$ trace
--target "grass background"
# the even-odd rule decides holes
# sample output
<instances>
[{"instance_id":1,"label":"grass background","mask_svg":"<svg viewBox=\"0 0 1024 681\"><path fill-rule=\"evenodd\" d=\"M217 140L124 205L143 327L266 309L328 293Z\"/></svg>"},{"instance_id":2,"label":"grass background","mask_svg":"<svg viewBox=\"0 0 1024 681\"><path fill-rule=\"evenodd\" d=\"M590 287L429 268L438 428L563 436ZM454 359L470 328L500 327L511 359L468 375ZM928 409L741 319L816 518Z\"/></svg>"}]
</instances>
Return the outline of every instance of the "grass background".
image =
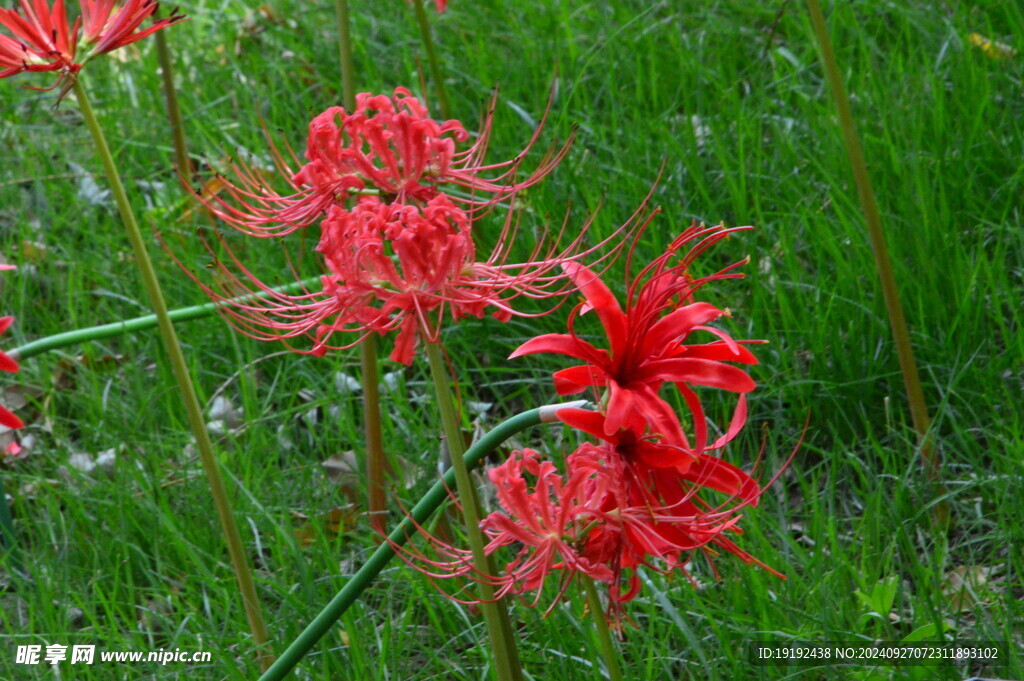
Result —
<instances>
[{"instance_id":1,"label":"grass background","mask_svg":"<svg viewBox=\"0 0 1024 681\"><path fill-rule=\"evenodd\" d=\"M802 4L729 2L454 2L433 20L456 116L472 126L494 84L501 88L491 159L509 158L519 150L557 84L545 141L552 144L578 125L578 140L564 164L524 203L524 223L559 222L571 202L573 225L600 206L594 232L606 233L630 214L665 166L655 200L665 211L645 237L638 257L652 257L691 219L757 226L715 248L697 267L717 268L750 254L747 279L708 288L705 299L731 309L734 336L764 338L748 429L725 456L748 465L764 446L763 470L774 472L793 449L809 413L810 423L797 459L744 522L743 547L789 576L784 582L723 556L716 581L701 558L695 562L696 589L683 578L647 572L621 646L628 678L748 678L964 679L972 675L1021 678L1024 410L1022 171L1022 57L994 61L967 43L972 31L1020 47L1024 16L1016 3L843 3L826 8L883 214L933 417L953 523L946 537L931 532L927 517L939 494L924 479L907 418L900 377L844 151ZM3 470L31 583L12 580L0 598L0 678L56 678L54 669L14 665L17 644L95 644L100 650L210 649L209 665L60 665L60 677L74 679L255 678L244 619L206 489L155 332L58 351L25 363L6 399L29 421L30 457ZM204 396L225 395L244 412L244 429L220 439L221 460L239 484L234 503L255 567L272 636L279 647L294 637L373 546L364 521L345 510L337 528L323 517L349 500L320 462L359 446L359 397L336 387L338 371L355 375L356 356L302 357L233 334L215 317L179 328ZM98 194L105 184L73 98L54 109L54 94L20 89L47 81L23 76L0 83L0 236L7 259L20 268L3 279L3 311L19 318L4 345L147 312L116 213ZM185 2L190 21L171 30L191 151L214 167L230 154L267 159L260 121L299 149L308 119L341 99L331 4L279 0L256 7L241 3ZM318 648L296 679L478 679L484 674L482 619L444 599L413 571L395 566ZM208 262L175 179L153 47L146 42L89 65L84 78L142 215L200 275ZM765 668L749 664L743 642L760 637L892 640L944 629L959 637L1008 641L1008 668ZM563 324L558 314L536 323L470 321L444 336L469 398L493 402L488 421L555 398L549 377L558 358L500 361L521 340ZM420 47L410 10L395 0L353 6L359 89L385 92L402 85L418 91ZM597 679L597 648L579 597L550 613L518 607L524 664L535 679ZM431 479L438 441L424 362L405 370L395 365L386 436L390 453L424 472L399 493L409 503ZM229 236L231 245L271 284L290 280L273 245ZM172 304L201 303L201 293L166 257L156 258ZM68 464L72 454L119 449L113 474L85 476ZM975 576L967 595L953 593L957 574ZM525 444L572 437L552 430Z\"/></svg>"}]
</instances>

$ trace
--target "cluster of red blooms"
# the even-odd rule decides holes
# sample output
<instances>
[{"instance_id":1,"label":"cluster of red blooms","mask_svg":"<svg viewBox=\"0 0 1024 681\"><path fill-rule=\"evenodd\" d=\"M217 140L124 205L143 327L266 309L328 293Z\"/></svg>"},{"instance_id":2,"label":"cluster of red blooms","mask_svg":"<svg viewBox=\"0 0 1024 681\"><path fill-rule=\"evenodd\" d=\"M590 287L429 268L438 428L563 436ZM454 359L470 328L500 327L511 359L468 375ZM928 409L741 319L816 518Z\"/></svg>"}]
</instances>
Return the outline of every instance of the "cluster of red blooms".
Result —
<instances>
[{"instance_id":1,"label":"cluster of red blooms","mask_svg":"<svg viewBox=\"0 0 1024 681\"><path fill-rule=\"evenodd\" d=\"M499 595L536 591L536 600L548 574L561 573L563 591L577 573L609 584L613 612L641 589L637 566L682 570L697 549L711 556L720 548L747 562L766 567L732 541L743 508L757 504L762 488L746 473L712 453L734 438L746 421L746 395L756 384L740 366L757 363L747 346L758 341L738 341L709 324L729 312L692 298L695 292L710 281L743 276L733 272L742 262L700 279L690 275L690 264L705 249L737 229L694 226L685 231L629 284L625 311L596 273L574 262L563 266L585 299L571 314L567 334L546 334L525 342L511 356L553 352L583 363L554 373L555 389L564 396L592 389L597 393L597 411L566 407L556 413L561 422L595 437L566 457L564 474L534 450L518 451L488 473L501 508L480 523L489 538L488 553L510 546L519 549L501 575L475 575L468 552L431 540L442 555L441 560L415 556L429 565L426 571L440 577L468 575L494 582ZM729 427L712 442L697 387L714 387L739 395ZM586 311L597 315L608 339L608 348L599 348L575 334L576 318ZM675 411L659 393L666 382L676 386L690 412L693 434L688 437ZM695 344L691 336L703 332L716 340ZM701 491L721 493L716 503L700 496Z\"/></svg>"},{"instance_id":2,"label":"cluster of red blooms","mask_svg":"<svg viewBox=\"0 0 1024 681\"><path fill-rule=\"evenodd\" d=\"M140 29L143 21L152 16L159 6L157 0L127 0L119 8L116 0L80 0L81 14L72 25L69 21L64 0L55 0L51 8L48 0L20 0L20 8L0 9L0 25L5 26L12 36L0 35L0 78L13 76L23 72L60 72L59 84L74 77L89 60L140 40L161 29L184 20L184 16L172 12L172 16L152 22L148 27Z\"/></svg>"},{"instance_id":3,"label":"cluster of red blooms","mask_svg":"<svg viewBox=\"0 0 1024 681\"><path fill-rule=\"evenodd\" d=\"M13 430L22 428L24 424L22 420L2 405L0 405L0 425ZM0 371L14 373L20 370L19 363L0 350ZM7 331L15 319L10 316L0 317L0 335ZM4 454L17 455L22 449L15 441L5 448ZM16 269L11 265L0 264L0 271Z\"/></svg>"},{"instance_id":4,"label":"cluster of red blooms","mask_svg":"<svg viewBox=\"0 0 1024 681\"><path fill-rule=\"evenodd\" d=\"M518 297L545 298L566 294L570 288L560 266L582 258L611 240L583 250L586 227L566 244L559 244L561 233L548 244L541 241L524 263L508 262L518 226L512 204L517 193L543 179L565 155L567 146L544 156L534 171L522 179L516 175L527 153L538 139L539 128L524 151L508 162L484 164L491 125L490 113L485 117L475 144L460 152L456 146L470 137L459 121L438 122L430 118L426 107L402 87L391 96L360 94L354 112L333 106L310 122L304 164L294 172L275 151L280 173L290 179L288 193L271 192L261 172L238 162L233 168L236 179L202 199L215 214L242 233L262 237L280 237L320 222L319 251L328 270L318 291L307 290L295 295L272 291L231 254L227 264L217 261L220 275L215 289L200 283L211 297L228 303L223 310L241 332L262 340L312 338L311 354L351 346L367 334L398 332L391 360L411 364L418 336L436 341L443 318L481 317L488 311L503 322L516 313L511 302ZM508 213L490 256L477 258L473 224L501 203ZM252 292L261 296L243 302L236 299ZM340 331L347 338L338 344L331 338Z\"/></svg>"}]
</instances>

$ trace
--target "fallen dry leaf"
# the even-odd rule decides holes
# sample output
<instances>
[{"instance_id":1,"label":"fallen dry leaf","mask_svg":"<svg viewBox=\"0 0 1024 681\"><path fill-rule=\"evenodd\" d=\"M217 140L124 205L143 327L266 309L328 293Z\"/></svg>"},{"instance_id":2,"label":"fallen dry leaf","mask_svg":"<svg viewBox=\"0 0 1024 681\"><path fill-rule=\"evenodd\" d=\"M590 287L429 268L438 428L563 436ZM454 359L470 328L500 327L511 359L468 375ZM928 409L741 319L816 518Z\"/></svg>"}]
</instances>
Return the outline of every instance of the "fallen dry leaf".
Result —
<instances>
[{"instance_id":1,"label":"fallen dry leaf","mask_svg":"<svg viewBox=\"0 0 1024 681\"><path fill-rule=\"evenodd\" d=\"M942 586L942 592L954 612L961 612L972 609L983 602L988 590L986 586L992 569L984 566L960 566L947 573Z\"/></svg>"},{"instance_id":2,"label":"fallen dry leaf","mask_svg":"<svg viewBox=\"0 0 1024 681\"><path fill-rule=\"evenodd\" d=\"M202 203L193 202L193 204L183 212L178 222L182 223L191 221L195 212L198 208L202 209L207 201L211 200L221 192L226 187L226 181L219 176L215 177L203 183L200 195Z\"/></svg>"},{"instance_id":3,"label":"fallen dry leaf","mask_svg":"<svg viewBox=\"0 0 1024 681\"><path fill-rule=\"evenodd\" d=\"M344 496L354 503L358 501L359 493L359 471L355 453L352 449L344 452L332 455L321 464L329 481L337 485Z\"/></svg>"},{"instance_id":4,"label":"fallen dry leaf","mask_svg":"<svg viewBox=\"0 0 1024 681\"><path fill-rule=\"evenodd\" d=\"M307 547L314 543L317 537L326 534L332 536L343 534L355 526L360 515L356 506L350 505L345 507L336 507L319 516L312 518L298 511L291 511L292 517L301 521L300 525L293 530L294 535L301 547Z\"/></svg>"}]
</instances>

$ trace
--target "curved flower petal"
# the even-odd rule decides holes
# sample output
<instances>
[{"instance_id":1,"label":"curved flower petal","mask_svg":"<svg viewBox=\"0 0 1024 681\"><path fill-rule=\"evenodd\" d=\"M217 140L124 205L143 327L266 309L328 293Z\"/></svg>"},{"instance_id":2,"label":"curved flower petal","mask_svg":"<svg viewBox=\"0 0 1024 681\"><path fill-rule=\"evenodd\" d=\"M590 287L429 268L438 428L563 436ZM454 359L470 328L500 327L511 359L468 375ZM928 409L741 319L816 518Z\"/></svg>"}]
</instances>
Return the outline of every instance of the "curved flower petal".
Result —
<instances>
[{"instance_id":1,"label":"curved flower petal","mask_svg":"<svg viewBox=\"0 0 1024 681\"><path fill-rule=\"evenodd\" d=\"M643 440L633 447L632 452L640 462L652 468L673 468L679 470L688 470L695 460L695 455L692 450L677 446L668 446Z\"/></svg>"},{"instance_id":2,"label":"curved flower petal","mask_svg":"<svg viewBox=\"0 0 1024 681\"><path fill-rule=\"evenodd\" d=\"M10 429L18 429L24 427L23 421L3 406L0 406L0 424Z\"/></svg>"},{"instance_id":3,"label":"curved flower petal","mask_svg":"<svg viewBox=\"0 0 1024 681\"><path fill-rule=\"evenodd\" d=\"M17 362L12 359L0 350L0 371L9 372L18 372L20 367ZM0 317L0 335L7 331L13 322L15 317L10 316Z\"/></svg>"},{"instance_id":4,"label":"curved flower petal","mask_svg":"<svg viewBox=\"0 0 1024 681\"><path fill-rule=\"evenodd\" d=\"M591 365L579 365L555 372L553 376L556 392L560 395L566 395L579 393L592 386L602 386L606 384L607 376L602 370Z\"/></svg>"},{"instance_id":5,"label":"curved flower petal","mask_svg":"<svg viewBox=\"0 0 1024 681\"><path fill-rule=\"evenodd\" d=\"M719 449L735 438L742 428L746 421L747 417L747 402L745 394L740 394L730 425L726 432L711 445L711 449Z\"/></svg>"},{"instance_id":6,"label":"curved flower petal","mask_svg":"<svg viewBox=\"0 0 1024 681\"><path fill-rule=\"evenodd\" d=\"M569 334L546 334L529 340L521 345L508 356L510 360L524 355L545 353L560 354L586 361L607 362L607 353L594 347L589 343Z\"/></svg>"},{"instance_id":7,"label":"curved flower petal","mask_svg":"<svg viewBox=\"0 0 1024 681\"><path fill-rule=\"evenodd\" d=\"M648 385L641 385L637 391L636 407L643 417L650 430L659 436L663 444L691 449L689 442L672 407L659 396L657 391Z\"/></svg>"},{"instance_id":8,"label":"curved flower petal","mask_svg":"<svg viewBox=\"0 0 1024 681\"><path fill-rule=\"evenodd\" d=\"M708 455L702 455L691 464L685 475L685 479L702 487L714 490L742 500L746 505L756 506L761 493L761 488L751 476L735 466L719 458Z\"/></svg>"},{"instance_id":9,"label":"curved flower petal","mask_svg":"<svg viewBox=\"0 0 1024 681\"><path fill-rule=\"evenodd\" d=\"M627 318L615 297L599 277L586 267L574 262L563 263L563 269L585 298L589 306L598 316L609 340L611 355L616 358L625 351L628 340L628 329Z\"/></svg>"},{"instance_id":10,"label":"curved flower petal","mask_svg":"<svg viewBox=\"0 0 1024 681\"><path fill-rule=\"evenodd\" d=\"M608 380L608 400L606 410L605 434L610 435L621 429L627 428L638 419L634 411L636 401L634 391L623 387L615 380Z\"/></svg>"},{"instance_id":11,"label":"curved flower petal","mask_svg":"<svg viewBox=\"0 0 1024 681\"><path fill-rule=\"evenodd\" d=\"M683 356L687 358L720 361L729 361L744 364L754 365L758 363L757 358L743 346L751 341L737 341L732 348L725 341L717 341L701 345L685 345Z\"/></svg>"},{"instance_id":12,"label":"curved flower petal","mask_svg":"<svg viewBox=\"0 0 1024 681\"><path fill-rule=\"evenodd\" d=\"M0 371L9 372L18 372L20 369L19 364L0 350Z\"/></svg>"},{"instance_id":13,"label":"curved flower petal","mask_svg":"<svg viewBox=\"0 0 1024 681\"><path fill-rule=\"evenodd\" d=\"M604 414L587 409L573 408L565 408L557 411L556 416L559 420L571 427L589 434L613 444L618 444L619 440L615 433L608 435L605 431L606 418Z\"/></svg>"},{"instance_id":14,"label":"curved flower petal","mask_svg":"<svg viewBox=\"0 0 1024 681\"><path fill-rule=\"evenodd\" d=\"M647 350L657 350L683 339L697 326L704 325L724 315L724 311L708 303L698 302L686 306L669 313L653 324L643 340L643 347Z\"/></svg>"},{"instance_id":15,"label":"curved flower petal","mask_svg":"<svg viewBox=\"0 0 1024 681\"><path fill-rule=\"evenodd\" d=\"M724 389L732 392L743 393L752 391L757 385L744 370L712 360L690 358L663 359L645 363L638 373L638 380L654 380L680 382Z\"/></svg>"}]
</instances>

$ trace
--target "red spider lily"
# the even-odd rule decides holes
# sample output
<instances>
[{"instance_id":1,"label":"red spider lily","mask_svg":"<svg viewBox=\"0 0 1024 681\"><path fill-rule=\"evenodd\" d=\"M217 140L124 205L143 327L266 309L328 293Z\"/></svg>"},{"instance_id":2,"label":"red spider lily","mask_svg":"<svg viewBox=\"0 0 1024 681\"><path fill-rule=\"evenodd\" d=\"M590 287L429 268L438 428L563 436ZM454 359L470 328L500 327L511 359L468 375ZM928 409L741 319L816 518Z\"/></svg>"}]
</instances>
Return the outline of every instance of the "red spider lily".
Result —
<instances>
[{"instance_id":1,"label":"red spider lily","mask_svg":"<svg viewBox=\"0 0 1024 681\"><path fill-rule=\"evenodd\" d=\"M487 475L495 488L498 502L503 510L491 514L481 522L481 527L491 539L486 549L489 554L506 545L517 545L521 547L515 559L506 566L505 574L500 578L504 587L496 596L509 592L540 591L546 576L553 570L562 570L570 574L581 573L601 581L610 582L614 575L607 565L589 559L580 552L580 539L590 531L595 519L595 505L607 492L601 488L612 482L601 470L595 471L580 467L570 472L565 482L551 461L541 461L537 452L526 449L512 454L506 462L489 470ZM527 474L536 479L531 492L527 481Z\"/></svg>"},{"instance_id":2,"label":"red spider lily","mask_svg":"<svg viewBox=\"0 0 1024 681\"><path fill-rule=\"evenodd\" d=\"M610 290L590 269L571 261L563 266L586 300L570 315L569 334L548 334L526 341L509 358L536 353L556 353L582 360L586 363L554 373L556 391L563 395L579 393L590 387L608 389L602 400L604 436L611 436L623 428L642 435L649 429L669 444L691 451L691 459L707 447L706 425L702 405L690 386L714 387L741 394L730 431L734 433L741 427L746 411L744 395L756 386L746 371L725 363L756 364L757 360L743 345L757 341L735 341L726 333L707 325L728 312L705 302L692 302L693 294L704 284L719 279L743 277L731 271L745 262L736 263L710 276L695 279L687 272L695 258L712 244L745 227L730 229L694 225L675 239L666 252L646 267L629 287L625 313ZM692 450L671 407L658 394L664 382L676 383L694 415L695 441ZM574 326L576 315L591 310L596 313L608 338L609 349L600 349L575 334ZM690 336L697 331L704 331L721 339L707 344L689 344ZM689 253L673 264L683 246L690 246ZM666 465L682 465L677 456Z\"/></svg>"},{"instance_id":3,"label":"red spider lily","mask_svg":"<svg viewBox=\"0 0 1024 681\"><path fill-rule=\"evenodd\" d=\"M582 248L590 223L564 248L559 243L566 227L549 243L541 239L524 263L508 263L517 230L511 209L493 252L486 260L477 261L470 216L442 194L421 205L389 204L377 197L363 197L351 210L333 209L323 224L318 249L330 273L321 278L322 290L290 295L274 291L250 272L234 254L230 254L230 266L217 262L221 277L216 291L196 280L212 298L229 303L222 308L229 320L243 333L262 340L310 337L314 342L311 354L350 347L369 333L399 332L390 358L409 365L419 335L436 342L444 318L482 317L488 310L502 322L516 316L538 316L516 311L512 306L517 298L549 299L567 295L570 286L559 266L594 253L609 243L622 243L622 233L630 231L641 210L607 239L587 249ZM339 332L357 337L340 345L332 344L332 336ZM233 299L255 292L264 297L244 302Z\"/></svg>"},{"instance_id":4,"label":"red spider lily","mask_svg":"<svg viewBox=\"0 0 1024 681\"><path fill-rule=\"evenodd\" d=\"M710 556L718 548L783 577L738 547L725 535L737 532L742 509L756 505L763 490L749 475L720 459L704 454L684 472L674 468L652 468L624 457L616 445L585 443L567 457L565 475L533 450L514 451L505 463L488 471L500 508L480 523L490 540L485 551L493 555L506 546L519 549L500 575L474 574L470 552L450 546L420 530L441 556L433 559L416 550L403 550L406 561L432 577L443 579L470 575L496 585L496 595L536 593L529 605L535 606L548 576L560 574L560 587L552 608L578 573L609 584L613 615L621 604L633 599L641 589L637 569L641 564L660 571L684 568L695 551L702 550ZM728 496L720 505L712 506L697 495L707 489Z\"/></svg>"},{"instance_id":5,"label":"red spider lily","mask_svg":"<svg viewBox=\"0 0 1024 681\"><path fill-rule=\"evenodd\" d=\"M78 39L79 20L70 31L63 0L56 0L51 10L46 0L21 0L22 16L17 9L0 9L0 22L13 36L0 35L0 78L9 77L25 71L60 71L64 74L76 74L82 66L74 62Z\"/></svg>"},{"instance_id":6,"label":"red spider lily","mask_svg":"<svg viewBox=\"0 0 1024 681\"><path fill-rule=\"evenodd\" d=\"M11 429L17 429L23 427L24 423L19 418L0 404L0 424ZM18 372L20 368L17 362L2 351L0 351L0 371L9 372ZM0 318L0 335L6 332L14 320L14 317L8 316ZM0 264L0 271L13 270L16 266ZM12 443L12 446L7 449L10 454L11 447L18 447Z\"/></svg>"},{"instance_id":7,"label":"red spider lily","mask_svg":"<svg viewBox=\"0 0 1024 681\"><path fill-rule=\"evenodd\" d=\"M685 467L653 467L629 458L629 450L609 442L598 445L582 445L573 456L589 459L592 465L613 466L619 484L610 488L615 492L602 499L600 507L602 522L596 524L589 534L584 554L609 565L616 576L612 597L623 602L632 599L640 585L634 570L639 564L658 569L655 559L667 569L683 568L693 551L714 546L732 553L748 564L756 564L778 576L782 576L741 549L724 535L729 532L739 533L740 510L748 506L756 506L763 489L748 474L719 458L703 453ZM699 495L705 491L713 491L726 495L726 500L714 507ZM632 572L625 592L617 589L626 569Z\"/></svg>"},{"instance_id":8,"label":"red spider lily","mask_svg":"<svg viewBox=\"0 0 1024 681\"><path fill-rule=\"evenodd\" d=\"M149 27L139 30L143 21L151 16L157 11L159 4L156 0L127 0L122 7L115 10L118 0L82 0L82 22L84 45L91 49L83 61L83 64L92 58L144 39L157 31L184 20L186 16L177 14L174 9L169 17L154 21Z\"/></svg>"},{"instance_id":9,"label":"red spider lily","mask_svg":"<svg viewBox=\"0 0 1024 681\"><path fill-rule=\"evenodd\" d=\"M48 0L20 0L20 9L0 9L0 24L10 32L12 37L0 35L0 78L13 76L26 71L59 71L61 75L56 85L65 85L93 58L138 41L161 29L184 20L185 16L172 13L170 17L155 21L148 27L140 30L141 23L157 10L159 4L154 0L129 0L117 8L117 0L81 0L81 17L69 24L64 0L55 0L51 9ZM85 55L76 61L77 53L86 49Z\"/></svg>"},{"instance_id":10,"label":"red spider lily","mask_svg":"<svg viewBox=\"0 0 1024 681\"><path fill-rule=\"evenodd\" d=\"M674 412L669 411L666 420L669 425L667 432L659 435L651 432L649 428L642 430L627 428L608 434L607 416L603 413L582 409L561 409L556 414L557 418L569 426L587 433L614 446L629 462L637 462L653 468L673 467L683 472L704 450L721 448L738 434L746 420L745 402L735 412L729 429L709 446L699 446L695 451L690 447ZM698 430L700 444L706 443L706 427ZM694 415L704 416L702 411Z\"/></svg>"},{"instance_id":11,"label":"red spider lily","mask_svg":"<svg viewBox=\"0 0 1024 681\"><path fill-rule=\"evenodd\" d=\"M324 324L316 332L321 339L335 330L347 330L353 322L360 328L382 332L399 328L392 360L411 364L418 329L431 329L431 312L447 306L453 319L469 316L482 317L487 307L494 305L496 318L507 320L511 312L494 294L493 281L474 273L475 251L468 217L443 195L430 200L422 211L418 207L385 203L375 197L365 197L350 211L334 210L323 223L321 240L317 250L324 255L328 268L336 278L330 279L334 294L346 305L356 302L338 316L341 324Z\"/></svg>"},{"instance_id":12,"label":"red spider lily","mask_svg":"<svg viewBox=\"0 0 1024 681\"><path fill-rule=\"evenodd\" d=\"M0 424L11 429L17 429L23 427L24 423L19 418L0 404ZM0 350L0 371L9 372L18 372L20 368L17 362ZM7 331L15 319L10 316L0 318L0 335Z\"/></svg>"},{"instance_id":13,"label":"red spider lily","mask_svg":"<svg viewBox=\"0 0 1024 681\"><path fill-rule=\"evenodd\" d=\"M615 445L585 443L567 458L565 483L550 462L538 462L536 452L513 453L507 463L489 471L502 510L491 514L481 524L491 538L488 553L507 545L520 545L520 551L497 581L505 592L539 591L550 571L564 571L567 580L579 572L610 584L612 600L621 603L636 597L640 584L635 568L641 564L657 569L682 569L693 552L713 545L782 577L728 540L725 533L736 532L742 508L757 505L762 490L749 475L718 458L703 454L685 472L674 468L652 468L626 459ZM714 508L697 495L704 489L726 494L728 499ZM531 492L526 473L536 479ZM619 588L625 578L626 589Z\"/></svg>"},{"instance_id":14,"label":"red spider lily","mask_svg":"<svg viewBox=\"0 0 1024 681\"><path fill-rule=\"evenodd\" d=\"M341 107L332 107L314 118L309 126L304 165L295 173L279 151L272 151L279 173L289 179L289 193L281 194L269 190L262 172L238 162L232 166L235 182L225 182L224 187L199 198L220 217L240 231L255 236L281 236L315 223L334 206L342 205L355 195L370 193L401 203L426 202L440 194L440 188L468 191L468 198L449 197L474 213L511 198L517 192L539 182L561 161L568 149L568 143L556 152L545 155L535 170L523 180L516 179L519 168L538 139L544 122L538 127L524 150L512 160L490 165L484 163L490 135L495 98L491 102L474 145L458 152L455 145L470 139L462 123L454 120L440 123L430 118L428 111L406 88L397 88L392 96L358 94L356 109L350 113Z\"/></svg>"}]
</instances>

